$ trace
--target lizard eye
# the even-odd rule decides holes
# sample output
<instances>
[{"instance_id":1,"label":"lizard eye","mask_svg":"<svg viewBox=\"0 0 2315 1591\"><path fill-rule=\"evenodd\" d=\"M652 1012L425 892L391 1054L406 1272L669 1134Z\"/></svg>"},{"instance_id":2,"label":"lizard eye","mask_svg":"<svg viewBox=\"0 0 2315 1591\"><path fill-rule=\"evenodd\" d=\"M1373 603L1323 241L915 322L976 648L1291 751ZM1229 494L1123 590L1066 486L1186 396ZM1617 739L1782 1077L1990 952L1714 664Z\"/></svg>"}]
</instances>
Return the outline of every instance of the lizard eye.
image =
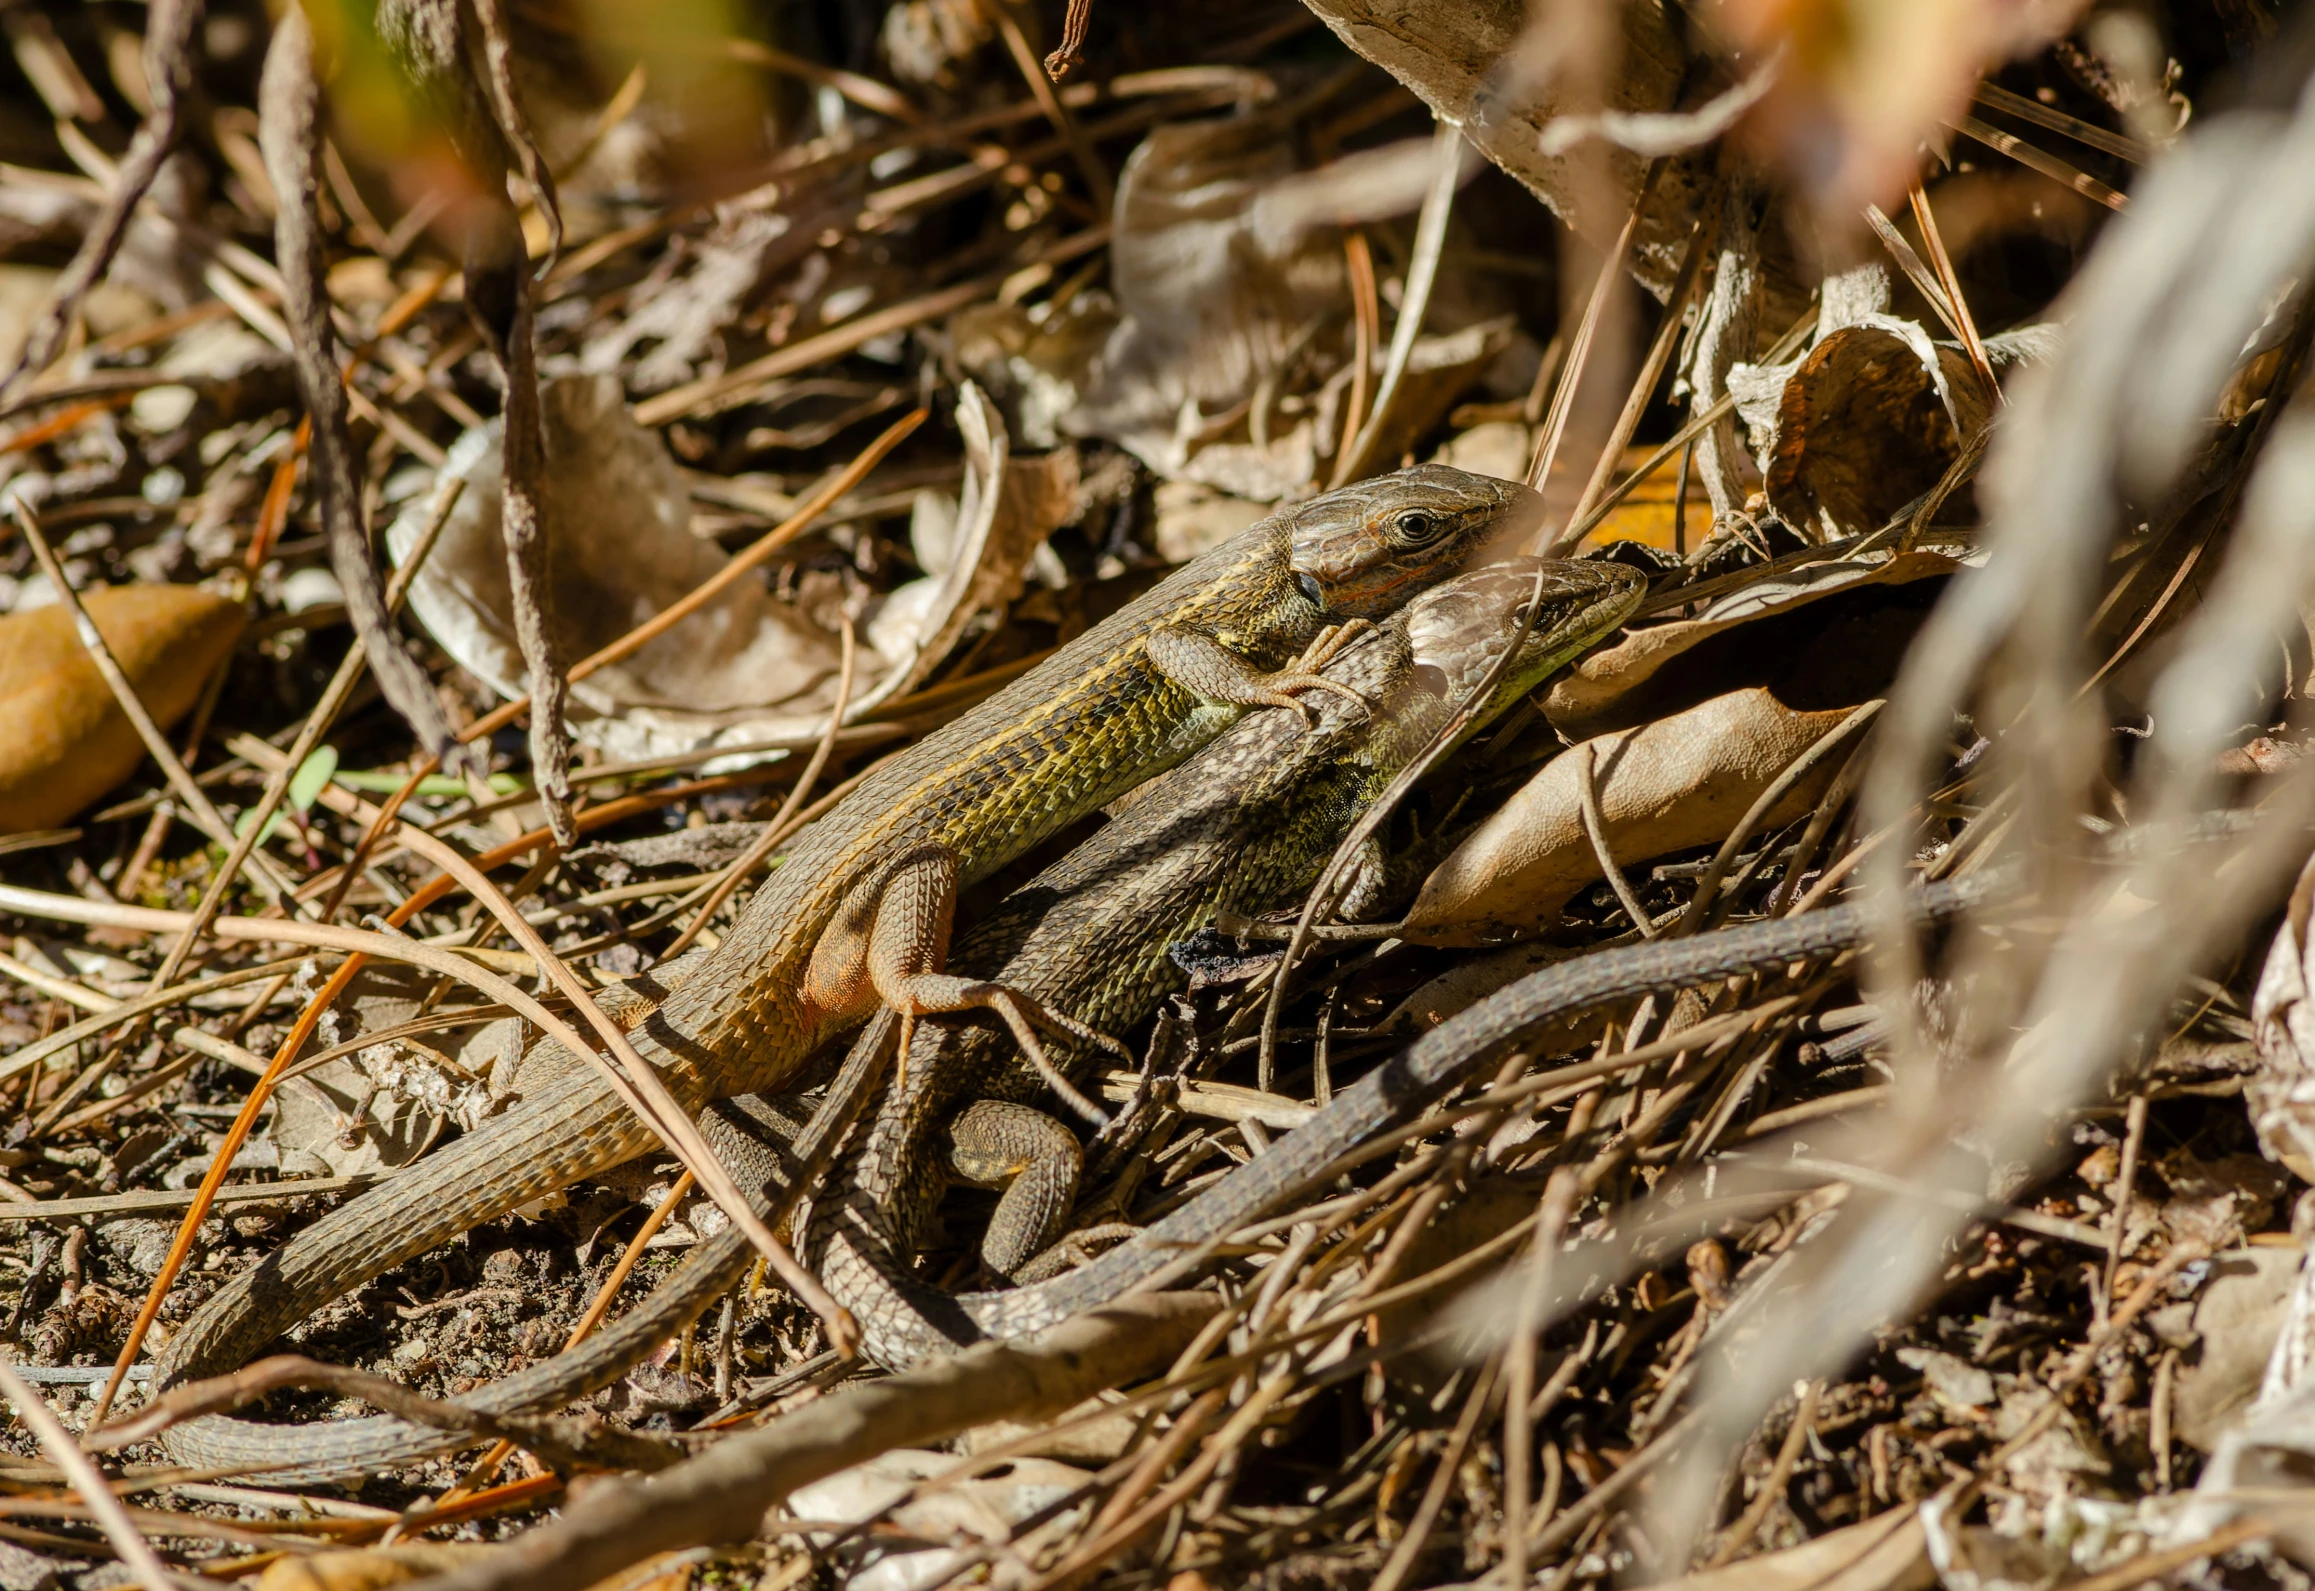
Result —
<instances>
[{"instance_id":1,"label":"lizard eye","mask_svg":"<svg viewBox=\"0 0 2315 1591\"><path fill-rule=\"evenodd\" d=\"M1524 603L1512 610L1505 622L1506 633L1517 635L1524 629L1531 637L1540 635L1551 627L1554 617L1554 604L1548 601L1537 607Z\"/></svg>"},{"instance_id":2,"label":"lizard eye","mask_svg":"<svg viewBox=\"0 0 2315 1591\"><path fill-rule=\"evenodd\" d=\"M1422 548L1434 543L1446 534L1450 527L1446 520L1423 510L1408 510L1393 517L1388 534L1395 544L1408 548Z\"/></svg>"}]
</instances>

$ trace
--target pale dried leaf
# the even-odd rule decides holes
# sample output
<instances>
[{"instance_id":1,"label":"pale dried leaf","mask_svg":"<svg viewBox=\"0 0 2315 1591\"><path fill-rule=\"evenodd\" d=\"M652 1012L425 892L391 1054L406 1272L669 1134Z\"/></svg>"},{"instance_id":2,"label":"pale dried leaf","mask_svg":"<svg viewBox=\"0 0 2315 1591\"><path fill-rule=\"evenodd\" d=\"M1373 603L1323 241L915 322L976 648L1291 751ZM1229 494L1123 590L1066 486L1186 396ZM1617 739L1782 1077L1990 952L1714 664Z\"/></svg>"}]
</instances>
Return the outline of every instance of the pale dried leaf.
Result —
<instances>
[{"instance_id":1,"label":"pale dried leaf","mask_svg":"<svg viewBox=\"0 0 2315 1591\"><path fill-rule=\"evenodd\" d=\"M0 617L0 834L57 827L125 778L145 757L145 748L76 634L71 616L62 605L47 605ZM96 587L81 595L88 613L154 720L166 730L187 712L241 633L246 615L241 605L196 587L156 584Z\"/></svg>"},{"instance_id":2,"label":"pale dried leaf","mask_svg":"<svg viewBox=\"0 0 2315 1591\"><path fill-rule=\"evenodd\" d=\"M2210 1277L2187 1310L2195 1341L2176 1375L2172 1406L2173 1428L2181 1439L2208 1453L2261 1394L2262 1383L2297 1289L2303 1257L2295 1250L2259 1247L2228 1254L2213 1263Z\"/></svg>"},{"instance_id":3,"label":"pale dried leaf","mask_svg":"<svg viewBox=\"0 0 2315 1591\"><path fill-rule=\"evenodd\" d=\"M966 382L955 413L966 448L965 480L953 524L934 537L928 524L918 525L917 554L928 565L925 577L896 589L867 628L872 646L892 666L879 688L860 694L847 716L854 718L921 681L948 654L973 618L1000 609L1021 593L1031 557L1049 534L1075 514L1080 473L1075 451L1066 449L1026 459L1013 459L1003 417L976 385Z\"/></svg>"},{"instance_id":4,"label":"pale dried leaf","mask_svg":"<svg viewBox=\"0 0 2315 1591\"><path fill-rule=\"evenodd\" d=\"M1916 550L1895 554L1880 549L1855 558L1832 558L1779 572L1708 603L1697 617L1629 630L1617 644L1586 656L1556 681L1545 696L1545 710L1553 725L1571 737L1592 734L1651 716L1658 704L1642 700L1643 689L1701 643L1759 619L1785 614L1835 595L1875 585L1896 585L1944 577L1981 560L1980 554ZM1886 681L1863 681L1865 697L1877 692Z\"/></svg>"},{"instance_id":5,"label":"pale dried leaf","mask_svg":"<svg viewBox=\"0 0 2315 1591\"><path fill-rule=\"evenodd\" d=\"M2305 1181L2315 1181L2315 1000L2310 999L2311 962L2308 929L2311 905L2315 905L2315 868L2302 874L2283 920L2271 943L2252 998L2251 1021L2256 1070L2245 1084L2246 1103L2263 1152Z\"/></svg>"},{"instance_id":6,"label":"pale dried leaf","mask_svg":"<svg viewBox=\"0 0 2315 1591\"><path fill-rule=\"evenodd\" d=\"M971 1544L1006 1542L1013 1527L1075 1491L1089 1478L1085 1470L1047 1460L1015 1457L995 1473L932 1489L894 1508L889 1517L903 1539L956 1545L908 1548L882 1545L873 1535L852 1542L844 1553L850 1570L843 1582L852 1591L903 1591L940 1584L968 1562ZM790 1492L785 1511L795 1520L824 1529L852 1525L886 1509L920 1483L956 1466L955 1455L898 1447L862 1464Z\"/></svg>"},{"instance_id":7,"label":"pale dried leaf","mask_svg":"<svg viewBox=\"0 0 2315 1591\"><path fill-rule=\"evenodd\" d=\"M543 391L548 463L544 483L560 650L574 661L620 637L712 576L728 561L721 549L691 533L689 492L658 436L634 424L614 379L581 376L548 383ZM746 579L641 651L572 685L572 718L577 737L619 758L659 755L716 743L811 733L833 698L839 642L793 605L774 600L761 580ZM515 640L501 537L498 427L495 421L456 442L444 471L468 481L436 548L412 585L410 606L430 632L460 663L506 697L521 693L527 678ZM405 557L426 526L432 493L424 493L392 524L386 544L397 561ZM881 663L864 653L862 681L878 679Z\"/></svg>"},{"instance_id":8,"label":"pale dried leaf","mask_svg":"<svg viewBox=\"0 0 2315 1591\"><path fill-rule=\"evenodd\" d=\"M1155 521L1153 540L1159 555L1170 563L1184 563L1212 549L1262 519L1268 511L1266 505L1230 496L1194 481L1178 480L1159 483L1153 494Z\"/></svg>"},{"instance_id":9,"label":"pale dried leaf","mask_svg":"<svg viewBox=\"0 0 2315 1591\"><path fill-rule=\"evenodd\" d=\"M1926 1591L1939 1577L1926 1552L1922 1525L1918 1514L1901 1510L1835 1530L1799 1545L1664 1582L1659 1591Z\"/></svg>"},{"instance_id":10,"label":"pale dried leaf","mask_svg":"<svg viewBox=\"0 0 2315 1591\"><path fill-rule=\"evenodd\" d=\"M270 1133L286 1175L343 1176L397 1169L419 1158L438 1136L448 1114L390 1085L368 1065L366 1055L340 1057L282 1084L275 1094L276 1111Z\"/></svg>"},{"instance_id":11,"label":"pale dried leaf","mask_svg":"<svg viewBox=\"0 0 2315 1591\"><path fill-rule=\"evenodd\" d=\"M1610 850L1627 872L1651 857L1718 842L1788 765L1847 716L1844 711L1798 712L1786 707L1764 688L1727 694L1665 720L1588 741L1604 831ZM1555 758L1447 858L1427 879L1407 919L1404 936L1435 944L1479 943L1554 923L1569 896L1603 877L1580 815L1583 749ZM1838 767L1829 759L1800 781L1766 818L1769 825L1792 821L1811 808Z\"/></svg>"}]
</instances>

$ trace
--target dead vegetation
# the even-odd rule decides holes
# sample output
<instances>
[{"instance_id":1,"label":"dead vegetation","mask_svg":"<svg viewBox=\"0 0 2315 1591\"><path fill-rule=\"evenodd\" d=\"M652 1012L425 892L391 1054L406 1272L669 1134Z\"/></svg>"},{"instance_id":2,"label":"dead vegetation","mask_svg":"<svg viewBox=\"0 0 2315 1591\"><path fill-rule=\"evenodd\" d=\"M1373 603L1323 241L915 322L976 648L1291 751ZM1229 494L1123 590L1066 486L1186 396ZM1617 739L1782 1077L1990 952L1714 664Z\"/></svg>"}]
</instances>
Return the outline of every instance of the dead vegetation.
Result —
<instances>
[{"instance_id":1,"label":"dead vegetation","mask_svg":"<svg viewBox=\"0 0 2315 1591\"><path fill-rule=\"evenodd\" d=\"M0 1389L17 1412L0 1463L0 1588L784 1585L1735 1587L2299 1587L2315 1562L2304 1481L2315 1128L2309 688L2315 441L2301 393L2315 316L2315 117L2305 25L2257 0L2121 5L1619 3L1008 6L1004 0L711 8L393 0L361 9L25 1L0 13L0 914ZM583 1404L501 1418L458 1400L590 1337L724 1227L737 1190L645 1076L632 1102L670 1145L374 1279L291 1330L276 1359L150 1401L151 1353L208 1297L315 1217L504 1109L526 1041L624 1011L626 980L729 933L750 887L861 777L1280 503L1428 458L1539 488L1549 549L1643 568L1652 590L1634 623L1369 816L1407 875L1385 936L1333 922L1323 890L1184 939L1179 995L1125 1041L1166 1084L1131 1143L1095 1146L1069 1261L1177 1210L1489 995L1593 953L1861 903L1873 946L1606 1007L1514 1043L1407 1125L1113 1309L893 1376L836 1351L812 1298L758 1272ZM384 1410L463 1437L461 1452L319 1491L169 1467L152 1438L168 1419L253 1403L282 1424ZM973 1287L989 1195L955 1188L917 1274ZM1093 831L1089 820L965 894L966 924ZM1915 927L1906 892L1942 880L1975 891L1949 928ZM1117 1105L1141 1080L1107 1059L1078 1084Z\"/></svg>"}]
</instances>

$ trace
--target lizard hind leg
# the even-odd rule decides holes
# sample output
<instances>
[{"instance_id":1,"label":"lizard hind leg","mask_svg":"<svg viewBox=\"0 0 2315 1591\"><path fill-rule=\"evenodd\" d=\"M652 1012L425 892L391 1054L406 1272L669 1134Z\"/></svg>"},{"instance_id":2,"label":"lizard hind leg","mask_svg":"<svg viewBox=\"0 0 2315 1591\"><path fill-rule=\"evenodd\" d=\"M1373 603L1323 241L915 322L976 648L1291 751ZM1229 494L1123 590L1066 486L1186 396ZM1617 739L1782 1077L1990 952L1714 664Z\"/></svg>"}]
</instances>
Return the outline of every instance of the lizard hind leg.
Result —
<instances>
[{"instance_id":1,"label":"lizard hind leg","mask_svg":"<svg viewBox=\"0 0 2315 1591\"><path fill-rule=\"evenodd\" d=\"M960 1112L949 1127L951 1170L967 1183L1003 1189L981 1244L982 1259L993 1273L1020 1281L1020 1271L1061 1237L1075 1203L1084 1157L1076 1138L1057 1120L1028 1106L993 1100L980 1100Z\"/></svg>"},{"instance_id":2,"label":"lizard hind leg","mask_svg":"<svg viewBox=\"0 0 2315 1591\"><path fill-rule=\"evenodd\" d=\"M958 873L956 858L945 846L927 842L911 848L871 882L874 898L848 904L814 952L806 994L831 1009L856 1010L869 992L904 1019L986 1008L1002 1018L1030 1063L1063 1101L1097 1126L1107 1126L1108 1116L1074 1087L1047 1054L1035 1031L1039 1026L1111 1052L1130 1065L1133 1057L1120 1043L1029 993L1000 983L942 972L953 920Z\"/></svg>"}]
</instances>

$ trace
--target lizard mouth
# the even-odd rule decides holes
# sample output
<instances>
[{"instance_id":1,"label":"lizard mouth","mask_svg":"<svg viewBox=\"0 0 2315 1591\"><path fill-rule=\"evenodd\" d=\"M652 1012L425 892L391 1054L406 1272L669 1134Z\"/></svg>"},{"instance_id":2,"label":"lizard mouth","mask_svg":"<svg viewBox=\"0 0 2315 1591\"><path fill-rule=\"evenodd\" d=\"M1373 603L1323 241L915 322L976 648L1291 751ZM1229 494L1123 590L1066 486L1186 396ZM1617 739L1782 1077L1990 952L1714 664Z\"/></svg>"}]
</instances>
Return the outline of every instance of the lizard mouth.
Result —
<instances>
[{"instance_id":1,"label":"lizard mouth","mask_svg":"<svg viewBox=\"0 0 2315 1591\"><path fill-rule=\"evenodd\" d=\"M1304 572L1295 574L1295 583L1304 597L1315 607L1323 609L1325 605L1323 589L1318 579L1312 574Z\"/></svg>"}]
</instances>

